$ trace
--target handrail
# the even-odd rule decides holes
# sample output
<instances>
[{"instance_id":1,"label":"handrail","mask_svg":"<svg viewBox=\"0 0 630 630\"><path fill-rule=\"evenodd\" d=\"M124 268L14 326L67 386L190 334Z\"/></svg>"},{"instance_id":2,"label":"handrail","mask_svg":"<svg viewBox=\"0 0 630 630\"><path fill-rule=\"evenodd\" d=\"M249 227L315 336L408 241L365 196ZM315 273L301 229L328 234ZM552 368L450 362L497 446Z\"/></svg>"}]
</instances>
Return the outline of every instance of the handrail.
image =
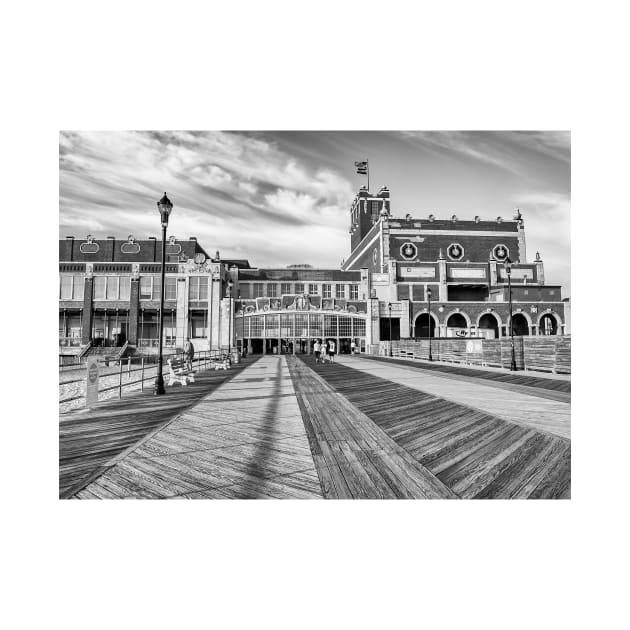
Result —
<instances>
[{"instance_id":1,"label":"handrail","mask_svg":"<svg viewBox=\"0 0 630 630\"><path fill-rule=\"evenodd\" d=\"M83 359L84 357L92 346L92 341L90 340L80 352L78 356L79 360Z\"/></svg>"}]
</instances>

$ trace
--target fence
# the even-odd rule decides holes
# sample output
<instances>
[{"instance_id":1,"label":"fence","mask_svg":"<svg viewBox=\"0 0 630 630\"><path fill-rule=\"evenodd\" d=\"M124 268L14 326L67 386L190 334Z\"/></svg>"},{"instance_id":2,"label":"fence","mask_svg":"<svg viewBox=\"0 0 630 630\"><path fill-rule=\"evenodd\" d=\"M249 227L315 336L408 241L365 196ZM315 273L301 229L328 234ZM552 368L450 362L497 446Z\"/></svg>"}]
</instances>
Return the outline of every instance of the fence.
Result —
<instances>
[{"instance_id":1,"label":"fence","mask_svg":"<svg viewBox=\"0 0 630 630\"><path fill-rule=\"evenodd\" d=\"M485 366L509 368L511 361L511 341L509 337L497 339L471 338L431 338L431 354L434 361L454 362ZM517 370L532 370L571 374L571 336L516 336L514 340L514 351ZM429 354L429 339L414 340L391 341L391 353L392 357L428 360ZM376 346L370 347L371 353L387 357L390 353L390 342L381 342Z\"/></svg>"},{"instance_id":2,"label":"fence","mask_svg":"<svg viewBox=\"0 0 630 630\"><path fill-rule=\"evenodd\" d=\"M121 359L115 363L105 358L98 361L99 369L99 401L117 397L121 398L124 391L144 391L146 381L154 381L157 375L157 356L151 357L129 357ZM72 369L60 372L60 413L85 406L86 382L85 365ZM222 358L227 353L220 350L196 352L193 361L193 369L200 371L207 369L214 360ZM163 376L168 375L167 359L175 357L184 358L182 353L172 353L164 356L164 361L162 371Z\"/></svg>"}]
</instances>

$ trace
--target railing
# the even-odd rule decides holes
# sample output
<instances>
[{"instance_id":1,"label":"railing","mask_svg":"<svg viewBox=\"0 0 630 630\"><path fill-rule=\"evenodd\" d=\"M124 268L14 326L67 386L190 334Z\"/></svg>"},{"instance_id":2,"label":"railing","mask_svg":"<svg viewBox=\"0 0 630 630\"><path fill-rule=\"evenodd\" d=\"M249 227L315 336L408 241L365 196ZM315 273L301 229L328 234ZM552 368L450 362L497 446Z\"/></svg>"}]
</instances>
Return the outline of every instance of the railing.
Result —
<instances>
[{"instance_id":1,"label":"railing","mask_svg":"<svg viewBox=\"0 0 630 630\"><path fill-rule=\"evenodd\" d=\"M159 344L159 339L155 338L138 338L137 348L158 348ZM176 347L176 336L168 337L170 336L165 336L163 343L163 347Z\"/></svg>"},{"instance_id":2,"label":"railing","mask_svg":"<svg viewBox=\"0 0 630 630\"><path fill-rule=\"evenodd\" d=\"M81 347L81 337L63 337L59 336L59 348L66 347Z\"/></svg>"},{"instance_id":3,"label":"railing","mask_svg":"<svg viewBox=\"0 0 630 630\"><path fill-rule=\"evenodd\" d=\"M104 359L98 361L100 375L99 382L106 385L99 389L99 395L117 390L118 398L122 398L124 388L140 385L139 390L144 392L146 380L154 381L157 375L157 356L128 357L115 361ZM60 406L70 404L86 397L85 386L86 376L83 368L80 376L60 381L60 389L66 390L70 386L80 390L78 394L67 396L59 401ZM219 350L196 352L192 363L197 372L207 369L212 366L214 361L226 356L226 352ZM174 357L184 358L183 353L171 353L163 357L163 364L162 373L165 377L169 371L167 360ZM70 408L78 408L82 405L76 404Z\"/></svg>"}]
</instances>

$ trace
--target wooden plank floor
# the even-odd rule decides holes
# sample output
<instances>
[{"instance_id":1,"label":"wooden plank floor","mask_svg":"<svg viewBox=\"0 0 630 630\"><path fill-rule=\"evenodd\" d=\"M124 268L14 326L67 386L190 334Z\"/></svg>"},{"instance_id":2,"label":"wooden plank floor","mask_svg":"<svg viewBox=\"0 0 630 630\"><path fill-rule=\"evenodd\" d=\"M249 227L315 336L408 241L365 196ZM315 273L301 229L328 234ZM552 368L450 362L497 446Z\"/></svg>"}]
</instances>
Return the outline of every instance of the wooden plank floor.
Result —
<instances>
[{"instance_id":1,"label":"wooden plank floor","mask_svg":"<svg viewBox=\"0 0 630 630\"><path fill-rule=\"evenodd\" d=\"M370 361L358 356L343 355L338 358L338 362L371 374L462 405L468 406L501 419L556 436L570 439L571 416L569 403L551 399L536 394L540 391L549 391L529 388L527 393L499 389L488 384L488 380L472 379L455 374L435 373L391 362Z\"/></svg>"},{"instance_id":2,"label":"wooden plank floor","mask_svg":"<svg viewBox=\"0 0 630 630\"><path fill-rule=\"evenodd\" d=\"M288 358L297 396L325 499L387 499L404 498L409 499L458 498L448 488L373 422L344 397L338 394L317 374L295 357Z\"/></svg>"},{"instance_id":3,"label":"wooden plank floor","mask_svg":"<svg viewBox=\"0 0 630 630\"><path fill-rule=\"evenodd\" d=\"M553 399L570 402L571 384L570 377L533 376L526 372L504 372L497 370L465 367L432 362L379 357L362 354L360 358L381 362L405 366L438 374L453 375L466 379L481 379L486 385L528 393L532 393L532 387L538 396L546 396L556 394Z\"/></svg>"},{"instance_id":4,"label":"wooden plank floor","mask_svg":"<svg viewBox=\"0 0 630 630\"><path fill-rule=\"evenodd\" d=\"M354 363L318 365L309 357L301 360L304 366L300 375L304 381L304 370L312 370L348 402L373 422L416 461L432 473L460 498L570 498L570 440L505 421L489 414L350 367ZM338 415L334 405L326 406L326 399L320 399L319 410L322 415Z\"/></svg>"},{"instance_id":5,"label":"wooden plank floor","mask_svg":"<svg viewBox=\"0 0 630 630\"><path fill-rule=\"evenodd\" d=\"M196 499L259 498L322 499L322 493L292 383L284 357L264 356L238 374L127 453L76 495L78 499L109 498L183 498Z\"/></svg>"},{"instance_id":6,"label":"wooden plank floor","mask_svg":"<svg viewBox=\"0 0 630 630\"><path fill-rule=\"evenodd\" d=\"M207 371L198 373L195 383L183 387L176 385L167 388L164 396L157 397L152 395L152 383L144 384L149 388L142 392L132 393L120 399L104 401L88 410L80 410L60 415L59 448L59 493L62 498L72 494L114 457L195 403L257 359L248 357L245 362L232 366L231 370Z\"/></svg>"}]
</instances>

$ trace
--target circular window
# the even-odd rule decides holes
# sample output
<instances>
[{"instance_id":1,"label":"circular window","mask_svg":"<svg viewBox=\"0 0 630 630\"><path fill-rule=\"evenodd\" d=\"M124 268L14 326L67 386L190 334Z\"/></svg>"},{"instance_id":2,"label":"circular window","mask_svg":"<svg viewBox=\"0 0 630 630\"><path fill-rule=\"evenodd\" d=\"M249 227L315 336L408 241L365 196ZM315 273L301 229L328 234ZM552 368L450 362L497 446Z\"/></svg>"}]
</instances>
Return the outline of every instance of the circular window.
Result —
<instances>
[{"instance_id":1,"label":"circular window","mask_svg":"<svg viewBox=\"0 0 630 630\"><path fill-rule=\"evenodd\" d=\"M378 257L378 249L376 248L374 248L373 253L372 260L373 258L373 264L376 265L377 265Z\"/></svg>"},{"instance_id":2,"label":"circular window","mask_svg":"<svg viewBox=\"0 0 630 630\"><path fill-rule=\"evenodd\" d=\"M493 255L495 259L502 262L506 260L509 256L509 249L505 245L501 244L497 244L493 249Z\"/></svg>"},{"instance_id":3,"label":"circular window","mask_svg":"<svg viewBox=\"0 0 630 630\"><path fill-rule=\"evenodd\" d=\"M400 253L403 258L407 260L411 260L417 258L418 251L416 245L410 242L405 242L400 249Z\"/></svg>"},{"instance_id":4,"label":"circular window","mask_svg":"<svg viewBox=\"0 0 630 630\"><path fill-rule=\"evenodd\" d=\"M447 254L451 260L457 261L462 259L464 255L464 248L458 243L452 243L447 249Z\"/></svg>"}]
</instances>

